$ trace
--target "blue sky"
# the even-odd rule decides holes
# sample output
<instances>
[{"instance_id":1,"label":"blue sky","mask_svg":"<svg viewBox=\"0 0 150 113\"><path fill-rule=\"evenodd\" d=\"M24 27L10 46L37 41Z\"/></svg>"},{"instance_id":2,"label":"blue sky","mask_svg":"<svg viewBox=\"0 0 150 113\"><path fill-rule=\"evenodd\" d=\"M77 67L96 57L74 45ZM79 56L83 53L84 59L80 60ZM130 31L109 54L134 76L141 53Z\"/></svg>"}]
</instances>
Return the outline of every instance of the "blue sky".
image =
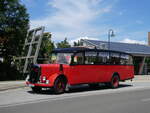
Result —
<instances>
[{"instance_id":1,"label":"blue sky","mask_svg":"<svg viewBox=\"0 0 150 113\"><path fill-rule=\"evenodd\" d=\"M56 42L63 40L66 36L70 42L72 42L79 39L83 37L91 39L95 39L107 41L108 33L108 29L113 29L115 33L115 37L111 37L111 41L115 41L131 43L139 43L146 44L147 42L147 34L149 30L150 32L150 0L21 0L22 4L26 6L27 10L30 15L30 29L41 26L45 26L47 31L52 33L52 40Z\"/></svg>"}]
</instances>

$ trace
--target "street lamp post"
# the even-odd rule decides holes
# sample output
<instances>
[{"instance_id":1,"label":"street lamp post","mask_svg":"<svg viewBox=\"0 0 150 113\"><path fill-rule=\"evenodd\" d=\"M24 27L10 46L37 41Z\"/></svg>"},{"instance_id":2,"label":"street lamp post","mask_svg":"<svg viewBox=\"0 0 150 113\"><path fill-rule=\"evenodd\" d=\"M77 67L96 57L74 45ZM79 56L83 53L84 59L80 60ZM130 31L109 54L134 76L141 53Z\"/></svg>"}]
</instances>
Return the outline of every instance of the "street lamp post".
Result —
<instances>
[{"instance_id":1,"label":"street lamp post","mask_svg":"<svg viewBox=\"0 0 150 113\"><path fill-rule=\"evenodd\" d=\"M108 50L110 50L110 38L115 36L114 31L111 29L109 29L108 32Z\"/></svg>"}]
</instances>

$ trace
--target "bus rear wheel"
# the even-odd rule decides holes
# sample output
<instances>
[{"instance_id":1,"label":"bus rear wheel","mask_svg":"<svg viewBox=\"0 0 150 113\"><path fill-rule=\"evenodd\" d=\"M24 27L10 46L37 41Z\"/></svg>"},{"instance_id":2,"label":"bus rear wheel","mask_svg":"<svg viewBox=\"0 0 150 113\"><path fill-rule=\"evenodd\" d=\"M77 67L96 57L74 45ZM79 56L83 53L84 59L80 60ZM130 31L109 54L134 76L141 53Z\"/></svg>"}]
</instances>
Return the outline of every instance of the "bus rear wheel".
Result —
<instances>
[{"instance_id":1,"label":"bus rear wheel","mask_svg":"<svg viewBox=\"0 0 150 113\"><path fill-rule=\"evenodd\" d=\"M60 94L65 92L66 87L66 83L63 78L57 78L55 81L54 85L53 89L54 87L54 91L56 94Z\"/></svg>"},{"instance_id":2,"label":"bus rear wheel","mask_svg":"<svg viewBox=\"0 0 150 113\"><path fill-rule=\"evenodd\" d=\"M115 88L114 89L119 87L119 76L118 75L114 75L111 80L110 84L111 88Z\"/></svg>"}]
</instances>

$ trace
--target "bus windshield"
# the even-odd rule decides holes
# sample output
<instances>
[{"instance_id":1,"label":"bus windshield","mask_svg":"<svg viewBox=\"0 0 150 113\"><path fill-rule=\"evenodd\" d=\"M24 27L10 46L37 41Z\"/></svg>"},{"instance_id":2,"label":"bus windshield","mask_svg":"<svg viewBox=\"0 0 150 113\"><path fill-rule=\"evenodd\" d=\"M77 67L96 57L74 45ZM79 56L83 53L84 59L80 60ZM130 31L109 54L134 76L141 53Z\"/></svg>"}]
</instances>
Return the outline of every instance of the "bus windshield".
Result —
<instances>
[{"instance_id":1,"label":"bus windshield","mask_svg":"<svg viewBox=\"0 0 150 113\"><path fill-rule=\"evenodd\" d=\"M71 56L74 54L72 53L52 53L51 59L51 63L54 64L70 64L71 62Z\"/></svg>"}]
</instances>

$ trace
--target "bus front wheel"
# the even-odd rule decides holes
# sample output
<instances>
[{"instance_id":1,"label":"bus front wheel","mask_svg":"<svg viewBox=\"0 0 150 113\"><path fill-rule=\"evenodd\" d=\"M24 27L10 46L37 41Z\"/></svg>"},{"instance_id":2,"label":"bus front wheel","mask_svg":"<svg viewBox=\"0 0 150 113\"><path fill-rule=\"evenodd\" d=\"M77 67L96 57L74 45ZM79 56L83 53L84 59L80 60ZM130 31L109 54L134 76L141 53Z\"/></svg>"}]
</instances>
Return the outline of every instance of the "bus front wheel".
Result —
<instances>
[{"instance_id":1,"label":"bus front wheel","mask_svg":"<svg viewBox=\"0 0 150 113\"><path fill-rule=\"evenodd\" d=\"M60 94L65 92L66 87L66 83L63 78L59 77L55 80L54 86L53 89L54 87L54 91L56 94Z\"/></svg>"}]
</instances>

